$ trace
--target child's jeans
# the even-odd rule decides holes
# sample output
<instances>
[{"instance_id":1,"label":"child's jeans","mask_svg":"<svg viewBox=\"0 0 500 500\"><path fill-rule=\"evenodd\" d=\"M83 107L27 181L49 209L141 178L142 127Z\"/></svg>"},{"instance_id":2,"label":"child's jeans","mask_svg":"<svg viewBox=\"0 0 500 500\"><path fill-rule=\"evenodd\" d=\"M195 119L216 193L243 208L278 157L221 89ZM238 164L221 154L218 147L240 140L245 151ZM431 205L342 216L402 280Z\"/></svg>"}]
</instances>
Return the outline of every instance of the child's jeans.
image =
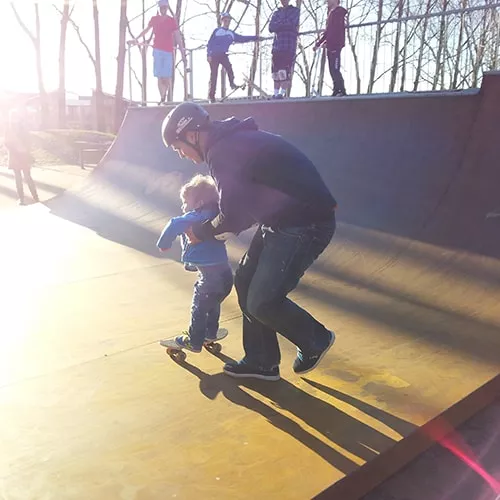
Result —
<instances>
[{"instance_id":1,"label":"child's jeans","mask_svg":"<svg viewBox=\"0 0 500 500\"><path fill-rule=\"evenodd\" d=\"M199 276L194 288L191 312L191 324L189 329L189 333L191 344L194 348L201 348L206 339L215 339L219 326L220 309L221 304L231 291L233 284L233 275L228 263L218 265L198 267Z\"/></svg>"}]
</instances>

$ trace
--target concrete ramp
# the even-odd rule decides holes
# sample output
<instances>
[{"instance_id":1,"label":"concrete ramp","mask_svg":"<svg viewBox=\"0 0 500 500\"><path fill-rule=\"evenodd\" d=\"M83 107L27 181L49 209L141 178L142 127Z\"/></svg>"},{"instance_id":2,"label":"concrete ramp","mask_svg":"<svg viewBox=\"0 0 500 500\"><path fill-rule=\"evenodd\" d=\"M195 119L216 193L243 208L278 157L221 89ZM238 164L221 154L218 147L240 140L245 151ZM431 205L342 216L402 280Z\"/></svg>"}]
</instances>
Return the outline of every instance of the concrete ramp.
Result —
<instances>
[{"instance_id":1,"label":"concrete ramp","mask_svg":"<svg viewBox=\"0 0 500 500\"><path fill-rule=\"evenodd\" d=\"M499 394L500 357L500 219L491 215L500 209L500 114L500 74L486 74L480 90L450 93L422 93L272 102L243 102L209 105L212 119L253 116L261 128L284 135L311 156L338 201L338 231L330 247L308 273L293 297L339 334L337 344L318 370L300 379L290 369L295 350L285 341L281 383L236 382L220 374L222 360L241 357L240 318L234 295L224 305L222 322L232 332L221 358L190 355L185 365L176 365L159 350L155 341L186 327L192 276L186 278L174 255L160 258L153 244L167 218L179 213L178 187L197 170L161 145L160 125L169 108L130 109L114 145L84 187L52 201L39 221L59 219L81 227L67 272L81 276L85 305L75 305L73 284L63 283L59 297L73 317L89 318L79 352L64 345L64 365L49 352L59 371L39 365L32 370L33 383L20 378L0 391L0 398L13 422L22 421L23 437L13 430L5 450L13 456L6 484L19 489L28 475L33 479L29 498L101 499L106 498L313 498L359 498L421 451L437 433L431 424L441 429L457 425ZM41 386L48 379L61 397L46 401L41 432L20 408L40 400ZM230 255L236 261L246 247L250 233L231 241ZM42 466L36 465L51 445L56 450ZM19 446L28 438L34 449L30 455ZM58 450L57 432L63 433L66 451ZM57 316L61 302L47 307ZM73 268L79 265L87 268L82 276ZM35 330L42 339L47 328Z\"/></svg>"}]
</instances>

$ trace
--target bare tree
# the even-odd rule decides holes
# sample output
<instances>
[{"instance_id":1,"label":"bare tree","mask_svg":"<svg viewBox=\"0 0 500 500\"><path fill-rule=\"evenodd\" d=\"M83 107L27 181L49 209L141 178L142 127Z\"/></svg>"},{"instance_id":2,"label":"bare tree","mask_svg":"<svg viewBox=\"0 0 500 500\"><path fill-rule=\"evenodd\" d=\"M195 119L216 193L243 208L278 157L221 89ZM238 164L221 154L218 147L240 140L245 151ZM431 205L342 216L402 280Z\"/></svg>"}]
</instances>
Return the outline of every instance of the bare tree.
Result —
<instances>
[{"instance_id":1,"label":"bare tree","mask_svg":"<svg viewBox=\"0 0 500 500\"><path fill-rule=\"evenodd\" d=\"M117 73L115 93L114 126L115 131L117 131L121 124L123 116L123 95L125 71L126 43L127 15L127 0L121 0L120 7L119 36L118 44L117 67ZM145 99L145 91L143 91L143 99ZM145 83L143 80L143 87L145 87Z\"/></svg>"},{"instance_id":2,"label":"bare tree","mask_svg":"<svg viewBox=\"0 0 500 500\"><path fill-rule=\"evenodd\" d=\"M35 52L38 87L40 103L40 123L42 128L46 128L49 123L49 108L47 95L44 84L42 64L41 41L41 32L39 6L37 1L34 4L35 26L35 31L33 32L29 29L19 14L13 2L11 2L10 5L17 21L22 29L32 42Z\"/></svg>"},{"instance_id":3,"label":"bare tree","mask_svg":"<svg viewBox=\"0 0 500 500\"><path fill-rule=\"evenodd\" d=\"M92 0L93 8L94 38L94 54L88 44L84 40L80 30L80 26L76 22L70 14L68 17L69 22L73 28L80 42L86 51L88 56L91 61L94 68L96 84L94 101L95 105L96 128L101 131L105 131L105 112L103 100L102 75L101 65L100 44L99 15L97 0Z\"/></svg>"},{"instance_id":4,"label":"bare tree","mask_svg":"<svg viewBox=\"0 0 500 500\"><path fill-rule=\"evenodd\" d=\"M59 128L65 128L67 124L66 101L66 48L67 30L70 14L70 0L64 0L61 18L61 23L59 47L59 75L58 98L58 124Z\"/></svg>"},{"instance_id":5,"label":"bare tree","mask_svg":"<svg viewBox=\"0 0 500 500\"><path fill-rule=\"evenodd\" d=\"M249 77L250 82L254 83L255 81L259 59L260 44L256 42L254 45ZM261 29L261 20L262 0L256 0L255 31L255 35L259 36ZM253 86L249 84L248 93L249 96L253 95Z\"/></svg>"},{"instance_id":6,"label":"bare tree","mask_svg":"<svg viewBox=\"0 0 500 500\"><path fill-rule=\"evenodd\" d=\"M378 23L376 29L375 41L373 46L372 57L368 87L367 92L371 93L373 90L378 59L378 57L381 39L383 27L382 21L384 4L384 0L378 0L377 21Z\"/></svg>"},{"instance_id":7,"label":"bare tree","mask_svg":"<svg viewBox=\"0 0 500 500\"><path fill-rule=\"evenodd\" d=\"M391 73L391 77L389 87L389 92L393 92L395 88L397 75L399 67L400 46L401 38L402 25L401 20L403 16L404 8L405 4L405 0L398 0L397 5L398 19L399 21L396 26L396 32L394 49L393 54L393 60Z\"/></svg>"},{"instance_id":8,"label":"bare tree","mask_svg":"<svg viewBox=\"0 0 500 500\"><path fill-rule=\"evenodd\" d=\"M422 69L424 52L426 47L426 43L428 27L429 23L429 17L425 17L423 23L422 31L420 38L420 46L415 75L413 87L413 91L417 91L421 78ZM427 16L431 11L433 4L433 0L427 0L424 14Z\"/></svg>"},{"instance_id":9,"label":"bare tree","mask_svg":"<svg viewBox=\"0 0 500 500\"><path fill-rule=\"evenodd\" d=\"M99 17L98 0L92 0L93 4L94 41L94 51L95 55L94 62L96 80L95 99L95 111L97 130L101 131L105 131L105 116L104 99L102 83L101 49L100 44L100 34Z\"/></svg>"}]
</instances>

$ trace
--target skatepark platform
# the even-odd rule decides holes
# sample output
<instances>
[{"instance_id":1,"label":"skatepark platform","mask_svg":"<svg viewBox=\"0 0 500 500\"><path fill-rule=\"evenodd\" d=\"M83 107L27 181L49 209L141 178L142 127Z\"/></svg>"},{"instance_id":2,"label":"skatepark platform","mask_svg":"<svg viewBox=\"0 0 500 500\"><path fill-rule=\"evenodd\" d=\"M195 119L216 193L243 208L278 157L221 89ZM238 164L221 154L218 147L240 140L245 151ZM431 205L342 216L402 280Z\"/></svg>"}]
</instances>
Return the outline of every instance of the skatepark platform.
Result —
<instances>
[{"instance_id":1,"label":"skatepark platform","mask_svg":"<svg viewBox=\"0 0 500 500\"><path fill-rule=\"evenodd\" d=\"M235 381L221 373L223 361L242 356L240 313L233 292L223 305L222 326L231 331L220 356L188 354L187 362L176 365L156 342L187 328L193 277L177 261L178 249L165 256L157 254L154 243L167 218L180 212L178 189L197 169L162 146L159 127L169 108L130 109L111 149L83 186L46 203L0 214L3 236L1 255L2 313L0 320L0 404L3 424L0 430L2 493L7 499L249 499L360 498L440 436L498 397L500 387L500 219L491 215L500 209L500 73L485 74L481 89L464 92L403 94L325 99L213 104L207 107L213 119L253 116L261 128L284 135L312 157L339 203L338 230L331 245L306 275L293 297L337 333L337 342L319 368L301 379L290 370L295 348L284 340L281 382ZM234 265L243 252L251 233L232 239L229 251Z\"/></svg>"}]
</instances>

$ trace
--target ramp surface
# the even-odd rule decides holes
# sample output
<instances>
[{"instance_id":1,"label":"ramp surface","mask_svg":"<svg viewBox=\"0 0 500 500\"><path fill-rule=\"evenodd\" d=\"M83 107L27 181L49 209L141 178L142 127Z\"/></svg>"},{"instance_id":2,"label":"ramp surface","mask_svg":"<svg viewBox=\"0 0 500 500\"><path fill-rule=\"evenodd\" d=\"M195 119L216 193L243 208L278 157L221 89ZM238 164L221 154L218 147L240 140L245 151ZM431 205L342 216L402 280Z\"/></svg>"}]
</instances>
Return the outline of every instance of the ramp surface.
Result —
<instances>
[{"instance_id":1,"label":"ramp surface","mask_svg":"<svg viewBox=\"0 0 500 500\"><path fill-rule=\"evenodd\" d=\"M365 479L358 474L393 451L420 427L460 402L490 381L475 402L449 418L454 425L494 396L500 365L500 218L487 216L500 207L499 131L500 75L487 74L480 91L246 103L210 105L211 118L254 116L261 128L284 135L312 157L339 203L339 228L332 244L308 273L293 297L338 334L338 342L318 370L301 379L292 373L293 347L283 341L282 382L236 382L221 374L223 360L242 356L240 314L233 294L224 304L222 322L231 331L220 360L208 354L190 355L186 364L177 365L164 355L155 342L187 327L193 275L183 272L175 254L160 258L153 245L167 218L179 213L178 187L197 170L162 146L159 126L168 108L131 109L111 150L84 187L3 222L6 239L2 272L11 280L2 327L2 402L3 485L10 498L126 499L195 498L311 498L332 484L346 488L334 498L357 498L401 463L400 453ZM246 248L250 233L232 241L229 254L235 262Z\"/></svg>"}]
</instances>

